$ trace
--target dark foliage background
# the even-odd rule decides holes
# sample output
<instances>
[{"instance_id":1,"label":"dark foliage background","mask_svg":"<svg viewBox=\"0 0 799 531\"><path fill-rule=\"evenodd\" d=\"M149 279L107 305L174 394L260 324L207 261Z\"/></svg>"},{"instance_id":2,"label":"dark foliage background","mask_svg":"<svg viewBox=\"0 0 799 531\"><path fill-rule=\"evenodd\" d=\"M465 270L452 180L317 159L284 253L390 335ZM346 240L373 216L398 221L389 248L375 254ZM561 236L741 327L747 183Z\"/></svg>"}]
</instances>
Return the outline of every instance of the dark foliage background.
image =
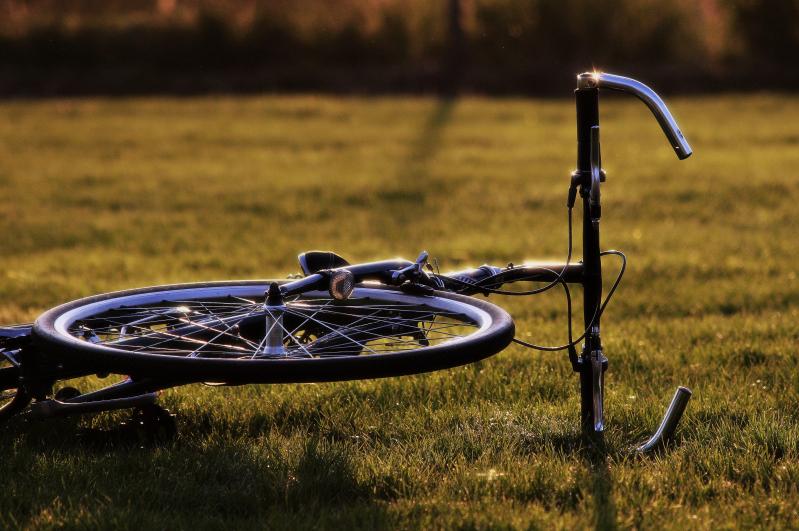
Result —
<instances>
[{"instance_id":1,"label":"dark foliage background","mask_svg":"<svg viewBox=\"0 0 799 531\"><path fill-rule=\"evenodd\" d=\"M592 66L643 76L669 89L686 91L727 89L792 88L799 77L795 56L799 46L799 0L335 0L108 0L28 0L1 0L0 5L0 94L169 91L174 92L303 90L362 92L451 90L455 85L468 90L495 93L546 93L562 89L565 78Z\"/></svg>"}]
</instances>

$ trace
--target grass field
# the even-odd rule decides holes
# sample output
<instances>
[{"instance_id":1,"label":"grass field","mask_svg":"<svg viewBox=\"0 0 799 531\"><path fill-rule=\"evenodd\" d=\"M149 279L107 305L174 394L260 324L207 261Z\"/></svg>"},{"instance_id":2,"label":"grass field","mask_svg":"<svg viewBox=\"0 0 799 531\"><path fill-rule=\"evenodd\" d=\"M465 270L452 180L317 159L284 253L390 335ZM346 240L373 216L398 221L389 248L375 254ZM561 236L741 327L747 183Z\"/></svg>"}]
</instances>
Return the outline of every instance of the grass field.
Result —
<instances>
[{"instance_id":1,"label":"grass field","mask_svg":"<svg viewBox=\"0 0 799 531\"><path fill-rule=\"evenodd\" d=\"M624 99L602 100L603 160L609 178L603 189L603 247L625 250L630 260L628 272L604 319L603 338L610 358L605 445L591 445L579 436L577 382L564 356L511 348L478 364L427 375L363 382L229 388L187 387L167 392L161 401L178 415L179 435L172 443L141 444L87 436L88 430L114 427L124 414L30 423L11 421L0 434L0 527L7 528L383 528L718 528L799 526L799 360L795 353L799 304L797 218L799 150L799 98L754 94L672 100L672 107L696 152L680 164L642 104ZM575 154L572 100L527 100L286 97L254 98L18 101L0 103L0 322L27 322L52 305L95 292L190 280L275 277L296 271L295 255L306 249L330 248L355 261L416 254L426 248L445 268L566 255L566 189ZM563 296L554 294L531 299L495 300L515 315L519 337L548 343L564 340ZM675 445L652 458L632 457L626 449L653 429L678 383L696 392ZM605 265L609 277L618 265L609 258Z\"/></svg>"}]
</instances>

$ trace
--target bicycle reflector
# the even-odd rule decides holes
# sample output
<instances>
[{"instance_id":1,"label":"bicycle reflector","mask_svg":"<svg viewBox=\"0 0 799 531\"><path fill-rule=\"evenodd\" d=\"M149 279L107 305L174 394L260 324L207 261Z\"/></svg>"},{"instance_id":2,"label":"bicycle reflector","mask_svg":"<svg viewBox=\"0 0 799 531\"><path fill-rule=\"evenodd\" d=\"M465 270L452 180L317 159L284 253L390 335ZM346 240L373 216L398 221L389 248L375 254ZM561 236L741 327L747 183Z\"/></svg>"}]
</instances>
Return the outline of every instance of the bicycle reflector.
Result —
<instances>
[{"instance_id":1,"label":"bicycle reflector","mask_svg":"<svg viewBox=\"0 0 799 531\"><path fill-rule=\"evenodd\" d=\"M346 269L338 269L330 272L329 285L329 292L332 297L337 300L344 300L348 299L354 288L355 282L355 278L352 272Z\"/></svg>"}]
</instances>

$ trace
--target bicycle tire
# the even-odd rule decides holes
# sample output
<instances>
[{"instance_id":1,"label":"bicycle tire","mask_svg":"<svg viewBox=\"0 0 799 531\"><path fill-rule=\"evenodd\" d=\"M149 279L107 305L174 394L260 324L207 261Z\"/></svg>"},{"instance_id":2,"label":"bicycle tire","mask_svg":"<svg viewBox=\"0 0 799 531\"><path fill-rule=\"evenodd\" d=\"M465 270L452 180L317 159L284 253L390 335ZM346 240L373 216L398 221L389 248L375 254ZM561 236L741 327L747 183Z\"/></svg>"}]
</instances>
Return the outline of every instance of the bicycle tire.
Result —
<instances>
[{"instance_id":1,"label":"bicycle tire","mask_svg":"<svg viewBox=\"0 0 799 531\"><path fill-rule=\"evenodd\" d=\"M406 294L396 290L374 285L356 287L353 296L369 300L386 301L418 306L425 309L414 312L428 312L427 308L441 308L480 322L476 331L465 337L387 354L382 353L302 358L258 358L238 359L171 355L147 350L131 351L88 341L70 334L69 327L98 311L116 307L137 309L146 302L155 305L157 300L172 302L184 300L190 295L221 298L226 293L230 296L264 293L272 281L255 281L231 281L159 286L102 294L67 303L47 311L36 320L32 330L33 345L50 356L80 362L100 371L190 381L223 381L229 383L292 383L336 381L397 376L444 369L477 361L502 351L511 341L515 331L512 319L503 309L484 301L451 293L435 292L429 296ZM127 340L121 333L117 345Z\"/></svg>"}]
</instances>

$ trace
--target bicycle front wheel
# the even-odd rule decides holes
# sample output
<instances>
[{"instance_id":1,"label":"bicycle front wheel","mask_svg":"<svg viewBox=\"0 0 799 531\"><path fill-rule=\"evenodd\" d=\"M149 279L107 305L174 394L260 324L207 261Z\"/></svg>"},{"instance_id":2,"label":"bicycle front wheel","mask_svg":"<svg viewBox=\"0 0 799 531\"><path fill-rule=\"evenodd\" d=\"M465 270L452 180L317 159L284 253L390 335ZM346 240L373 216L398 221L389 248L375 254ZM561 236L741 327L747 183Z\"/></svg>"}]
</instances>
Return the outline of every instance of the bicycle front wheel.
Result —
<instances>
[{"instance_id":1,"label":"bicycle front wheel","mask_svg":"<svg viewBox=\"0 0 799 531\"><path fill-rule=\"evenodd\" d=\"M34 345L51 355L80 362L103 371L195 381L207 380L242 383L317 382L395 376L448 368L485 358L505 348L514 336L514 325L508 313L493 304L467 297L437 291L431 296L412 295L374 285L358 285L347 300L335 300L325 292L312 292L286 298L278 313L263 303L271 281L240 281L151 287L94 296L54 308L38 318L32 330Z\"/></svg>"}]
</instances>

